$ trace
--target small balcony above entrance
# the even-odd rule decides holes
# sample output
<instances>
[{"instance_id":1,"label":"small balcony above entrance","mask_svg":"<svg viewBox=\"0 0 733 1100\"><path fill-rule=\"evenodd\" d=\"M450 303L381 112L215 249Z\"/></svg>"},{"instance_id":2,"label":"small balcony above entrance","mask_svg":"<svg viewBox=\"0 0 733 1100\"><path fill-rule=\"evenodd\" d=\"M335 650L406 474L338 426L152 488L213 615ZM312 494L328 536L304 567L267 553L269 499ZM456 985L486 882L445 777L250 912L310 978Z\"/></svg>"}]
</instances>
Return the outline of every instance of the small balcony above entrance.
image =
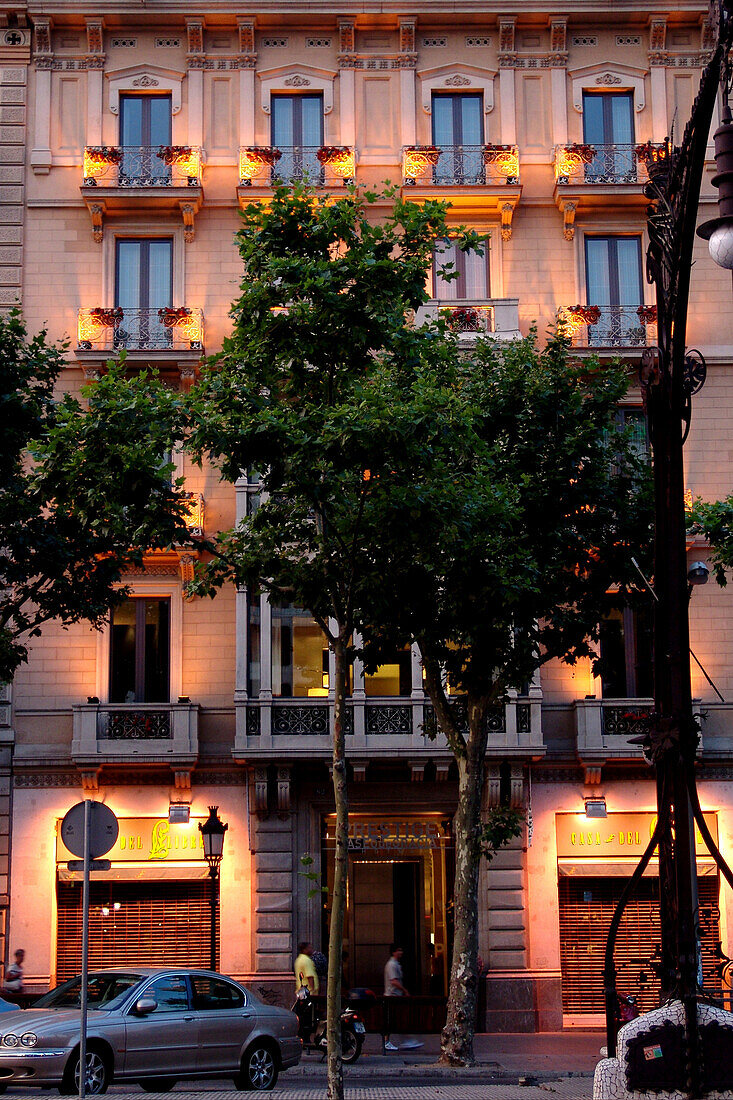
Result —
<instances>
[{"instance_id":1,"label":"small balcony above entrance","mask_svg":"<svg viewBox=\"0 0 733 1100\"><path fill-rule=\"evenodd\" d=\"M73 728L72 757L77 764L140 762L163 762L182 766L194 764L198 754L198 705L189 702L161 703L102 704L95 701L73 707Z\"/></svg>"},{"instance_id":2,"label":"small balcony above entrance","mask_svg":"<svg viewBox=\"0 0 733 1100\"><path fill-rule=\"evenodd\" d=\"M146 362L187 364L193 367L201 358L204 352L204 336L203 311L197 307L132 308L93 306L80 309L78 315L76 357L83 362L98 363L124 350L129 362Z\"/></svg>"},{"instance_id":3,"label":"small balcony above entrance","mask_svg":"<svg viewBox=\"0 0 733 1100\"><path fill-rule=\"evenodd\" d=\"M654 706L653 699L630 698L598 699L594 697L575 701L573 705L578 759L587 768L600 768L608 761L641 761L643 757L643 746L638 741L649 732ZM702 715L699 701L693 701L693 711L696 716ZM702 751L702 738L698 751Z\"/></svg>"},{"instance_id":4,"label":"small balcony above entrance","mask_svg":"<svg viewBox=\"0 0 733 1100\"><path fill-rule=\"evenodd\" d=\"M192 241L194 233L194 219L203 202L202 172L202 151L198 146L89 146L85 147L81 192L91 216L95 240L102 240L104 216L109 215L126 215L142 213L178 214L183 218L185 240Z\"/></svg>"}]
</instances>

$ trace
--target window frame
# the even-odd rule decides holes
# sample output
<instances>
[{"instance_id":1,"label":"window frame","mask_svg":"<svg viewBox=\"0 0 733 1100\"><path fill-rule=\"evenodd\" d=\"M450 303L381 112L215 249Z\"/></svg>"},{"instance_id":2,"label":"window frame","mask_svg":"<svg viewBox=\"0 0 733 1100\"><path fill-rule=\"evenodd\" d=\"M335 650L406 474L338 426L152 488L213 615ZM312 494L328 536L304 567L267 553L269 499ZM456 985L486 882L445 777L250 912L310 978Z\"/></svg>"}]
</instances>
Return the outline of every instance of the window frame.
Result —
<instances>
[{"instance_id":1,"label":"window frame","mask_svg":"<svg viewBox=\"0 0 733 1100\"><path fill-rule=\"evenodd\" d=\"M141 147L157 147L172 143L173 121L173 98L171 92L149 93L136 93L126 91L119 94L119 126L118 133L119 145L123 147L123 138L125 107L126 103L132 100L140 100L143 105L141 116L141 141L137 144ZM169 108L169 139L161 143L154 143L151 139L151 104L153 100L167 100Z\"/></svg>"},{"instance_id":2,"label":"window frame","mask_svg":"<svg viewBox=\"0 0 733 1100\"><path fill-rule=\"evenodd\" d=\"M170 700L174 701L183 695L182 643L183 621L183 594L177 566L169 576L135 576L122 579L121 586L126 584L132 597L170 599L169 682ZM95 695L102 705L109 705L110 688L111 634L111 616L107 616L103 629L96 631L96 674Z\"/></svg>"},{"instance_id":3,"label":"window frame","mask_svg":"<svg viewBox=\"0 0 733 1100\"><path fill-rule=\"evenodd\" d=\"M440 303L450 303L464 301L491 301L492 276L491 267L491 235L487 233L484 238L485 244L483 257L485 268L485 288L486 292L483 297L477 296L467 297L465 292L466 288L466 253L460 250L456 250L456 262L455 266L459 276L449 284L456 287L456 298L447 298L439 296L437 283L436 240L433 250L433 259L430 276L432 299ZM441 238L441 240L452 240L452 238Z\"/></svg>"},{"instance_id":4,"label":"window frame","mask_svg":"<svg viewBox=\"0 0 733 1100\"><path fill-rule=\"evenodd\" d=\"M620 307L623 303L619 302L620 292L618 253L618 248L613 248L613 261L611 261L611 251L609 248L609 296L612 300L607 303L590 302L589 283L588 242L603 240L616 243L620 240L626 240L633 239L637 241L638 249L639 297L638 305L644 305L644 274L643 261L644 251L643 247L644 239L641 233L603 233L585 232L583 239L583 249L582 254L585 291L585 300L587 304L596 304L605 308ZM616 296L614 301L614 290Z\"/></svg>"},{"instance_id":5,"label":"window frame","mask_svg":"<svg viewBox=\"0 0 733 1100\"><path fill-rule=\"evenodd\" d=\"M170 646L171 612L170 599L162 597L132 596L127 599L133 604L135 611L134 693L136 697L132 702L138 704L157 703L170 704ZM167 657L163 695L169 697L161 699L137 698L141 695L146 696L147 666L146 607L152 603L167 604ZM114 652L113 638L114 630L114 607L110 614L111 633L109 674L110 694L113 676ZM114 705L124 704L126 700L115 700Z\"/></svg>"}]
</instances>

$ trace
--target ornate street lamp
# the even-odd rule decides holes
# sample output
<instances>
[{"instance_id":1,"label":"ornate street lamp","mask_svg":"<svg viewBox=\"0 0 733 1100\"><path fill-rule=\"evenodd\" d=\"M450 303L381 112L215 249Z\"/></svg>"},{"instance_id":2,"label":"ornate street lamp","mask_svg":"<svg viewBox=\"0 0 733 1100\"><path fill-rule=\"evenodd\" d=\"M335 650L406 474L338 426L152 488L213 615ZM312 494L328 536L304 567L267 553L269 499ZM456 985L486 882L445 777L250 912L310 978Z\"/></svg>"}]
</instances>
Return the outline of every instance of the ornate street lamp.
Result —
<instances>
[{"instance_id":1,"label":"ornate street lamp","mask_svg":"<svg viewBox=\"0 0 733 1100\"><path fill-rule=\"evenodd\" d=\"M730 112L727 103L730 80L729 53L733 39L733 0L713 0L710 10L717 38L714 52L702 75L700 88L679 148L667 141L650 155L645 193L649 199L647 278L656 285L659 347L645 350L640 375L654 459L655 501L654 711L648 734L640 740L656 774L658 815L656 827L637 869L624 890L612 920L606 948L604 978L609 1056L614 1057L618 1024L614 945L623 910L658 846L659 852L661 946L660 973L663 996L683 1003L685 1023L685 1078L677 1086L690 1097L699 1095L702 1084L701 1050L697 1011L698 993L699 930L694 827L696 823L723 876L733 887L733 876L712 838L700 808L695 781L695 759L700 733L692 708L690 672L683 447L689 431L692 396L704 385L706 368L700 353L686 349L687 314L695 228L708 136L719 88L723 88L724 120L716 135L717 184L721 194L721 217L701 227L701 234L710 238L713 258L733 261L733 165Z\"/></svg>"},{"instance_id":2,"label":"ornate street lamp","mask_svg":"<svg viewBox=\"0 0 733 1100\"><path fill-rule=\"evenodd\" d=\"M212 971L216 970L216 917L219 898L219 871L223 853L225 833L228 828L228 824L222 823L218 816L218 806L209 806L209 818L203 823L199 823L198 827L201 833L204 850L204 855L209 867L209 875L211 880L210 903L211 908L210 931L210 967Z\"/></svg>"}]
</instances>

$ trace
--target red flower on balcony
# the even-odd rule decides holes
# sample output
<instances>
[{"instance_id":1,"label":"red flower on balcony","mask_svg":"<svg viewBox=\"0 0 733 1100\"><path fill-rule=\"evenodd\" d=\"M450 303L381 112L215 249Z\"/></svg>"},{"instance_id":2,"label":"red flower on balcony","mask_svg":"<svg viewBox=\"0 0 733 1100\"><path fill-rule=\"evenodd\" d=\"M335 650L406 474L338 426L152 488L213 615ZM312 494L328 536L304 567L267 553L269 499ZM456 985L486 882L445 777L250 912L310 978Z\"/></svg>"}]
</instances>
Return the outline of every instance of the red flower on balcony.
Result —
<instances>
[{"instance_id":1,"label":"red flower on balcony","mask_svg":"<svg viewBox=\"0 0 733 1100\"><path fill-rule=\"evenodd\" d=\"M350 155L351 151L350 147L336 146L323 146L317 150L316 157L322 165L326 165L334 161L338 161L343 157Z\"/></svg>"},{"instance_id":2,"label":"red flower on balcony","mask_svg":"<svg viewBox=\"0 0 733 1100\"><path fill-rule=\"evenodd\" d=\"M158 316L161 323L168 328L172 328L191 317L191 309L187 307L182 306L180 307L163 307L158 310Z\"/></svg>"},{"instance_id":3,"label":"red flower on balcony","mask_svg":"<svg viewBox=\"0 0 733 1100\"><path fill-rule=\"evenodd\" d=\"M242 150L250 161L271 165L277 162L282 156L281 152L277 147L246 147Z\"/></svg>"},{"instance_id":4,"label":"red flower on balcony","mask_svg":"<svg viewBox=\"0 0 733 1100\"><path fill-rule=\"evenodd\" d=\"M480 332L480 323L479 312L475 308L469 307L459 307L445 311L448 327L455 332Z\"/></svg>"},{"instance_id":5,"label":"red flower on balcony","mask_svg":"<svg viewBox=\"0 0 733 1100\"><path fill-rule=\"evenodd\" d=\"M95 307L90 310L90 318L97 324L106 327L115 327L120 324L123 319L124 312L122 307L114 307L110 308L100 307Z\"/></svg>"},{"instance_id":6,"label":"red flower on balcony","mask_svg":"<svg viewBox=\"0 0 733 1100\"><path fill-rule=\"evenodd\" d=\"M594 325L599 322L601 315L601 309L598 305L586 306L578 305L568 307L567 312L572 319L578 323L590 325Z\"/></svg>"},{"instance_id":7,"label":"red flower on balcony","mask_svg":"<svg viewBox=\"0 0 733 1100\"><path fill-rule=\"evenodd\" d=\"M116 165L120 164L123 158L123 151L121 147L99 146L86 148L86 156L91 160L100 163Z\"/></svg>"},{"instance_id":8,"label":"red flower on balcony","mask_svg":"<svg viewBox=\"0 0 733 1100\"><path fill-rule=\"evenodd\" d=\"M188 146L162 146L157 151L157 155L167 166L171 166L181 161L188 160L192 153L192 147Z\"/></svg>"},{"instance_id":9,"label":"red flower on balcony","mask_svg":"<svg viewBox=\"0 0 733 1100\"><path fill-rule=\"evenodd\" d=\"M642 305L637 308L637 314L642 324L647 325L656 324L657 320L657 305Z\"/></svg>"}]
</instances>

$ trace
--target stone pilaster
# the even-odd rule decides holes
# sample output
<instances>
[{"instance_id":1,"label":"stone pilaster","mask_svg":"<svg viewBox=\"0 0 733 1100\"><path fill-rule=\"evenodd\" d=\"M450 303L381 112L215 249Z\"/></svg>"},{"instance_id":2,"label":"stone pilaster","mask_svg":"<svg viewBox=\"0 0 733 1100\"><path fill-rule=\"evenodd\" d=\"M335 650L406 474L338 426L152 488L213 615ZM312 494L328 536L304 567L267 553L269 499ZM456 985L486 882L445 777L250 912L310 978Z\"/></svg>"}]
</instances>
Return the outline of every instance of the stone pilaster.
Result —
<instances>
[{"instance_id":1,"label":"stone pilaster","mask_svg":"<svg viewBox=\"0 0 733 1100\"><path fill-rule=\"evenodd\" d=\"M24 208L24 151L26 140L27 87L28 64L30 57L30 31L25 28L0 28L0 310L21 304Z\"/></svg>"}]
</instances>

